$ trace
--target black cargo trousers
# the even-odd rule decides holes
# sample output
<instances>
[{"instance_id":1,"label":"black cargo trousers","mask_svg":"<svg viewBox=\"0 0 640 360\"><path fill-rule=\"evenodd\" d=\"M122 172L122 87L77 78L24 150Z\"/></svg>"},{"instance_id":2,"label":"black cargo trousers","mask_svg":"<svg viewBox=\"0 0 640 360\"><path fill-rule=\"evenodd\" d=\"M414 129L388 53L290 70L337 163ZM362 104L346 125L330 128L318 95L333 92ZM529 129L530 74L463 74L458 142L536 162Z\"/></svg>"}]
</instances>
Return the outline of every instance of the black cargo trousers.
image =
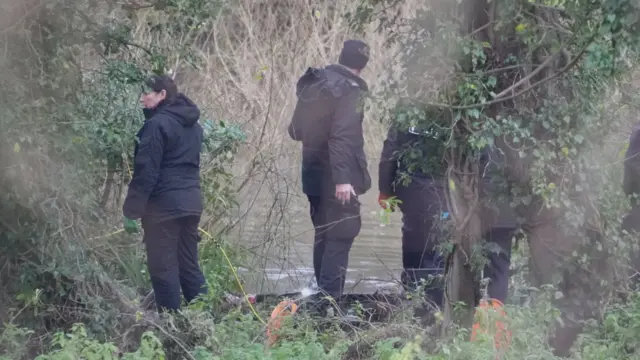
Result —
<instances>
[{"instance_id":1,"label":"black cargo trousers","mask_svg":"<svg viewBox=\"0 0 640 360\"><path fill-rule=\"evenodd\" d=\"M310 214L314 229L313 263L315 276L319 289L326 294L337 300L343 295L348 265L348 257L355 238L359 234L361 227L360 204L356 196L352 196L349 203L343 204L331 194L321 196L307 195L310 206Z\"/></svg>"},{"instance_id":2,"label":"black cargo trousers","mask_svg":"<svg viewBox=\"0 0 640 360\"><path fill-rule=\"evenodd\" d=\"M403 271L401 277L402 284L409 290L415 290L425 280L425 294L429 300L439 306L443 303L443 296L442 277L444 270L444 260L438 247L442 240L441 233L438 223L442 215L446 214L446 200L444 196L444 188L434 180L417 176L412 176L410 182L405 186L397 186L396 191L396 197L402 202L398 205L402 213L402 255Z\"/></svg>"},{"instance_id":3,"label":"black cargo trousers","mask_svg":"<svg viewBox=\"0 0 640 360\"><path fill-rule=\"evenodd\" d=\"M444 181L420 176L412 176L410 182L405 186L396 186L396 196L402 203L398 206L402 212L402 252L403 268L402 279L403 285L409 289L415 289L423 279L426 283L426 296L438 306L442 306L444 299L442 276L444 272L444 259L438 246L442 243L445 233L441 225L448 217L448 209L445 196L446 186ZM511 241L515 228L496 223L485 233L484 239L498 246L492 246L494 251L487 253L488 261L484 269L484 277L490 279L488 286L488 296L504 303L508 295L509 273L511 250Z\"/></svg>"},{"instance_id":4,"label":"black cargo trousers","mask_svg":"<svg viewBox=\"0 0 640 360\"><path fill-rule=\"evenodd\" d=\"M144 232L143 240L146 247L148 269L154 291L156 304L159 311L176 311L180 309L181 301L181 289L187 304L200 295L207 293L206 282L198 262L198 244L201 239L198 230L200 216L185 216L179 218L157 222L153 222L147 219L141 219Z\"/></svg>"}]
</instances>

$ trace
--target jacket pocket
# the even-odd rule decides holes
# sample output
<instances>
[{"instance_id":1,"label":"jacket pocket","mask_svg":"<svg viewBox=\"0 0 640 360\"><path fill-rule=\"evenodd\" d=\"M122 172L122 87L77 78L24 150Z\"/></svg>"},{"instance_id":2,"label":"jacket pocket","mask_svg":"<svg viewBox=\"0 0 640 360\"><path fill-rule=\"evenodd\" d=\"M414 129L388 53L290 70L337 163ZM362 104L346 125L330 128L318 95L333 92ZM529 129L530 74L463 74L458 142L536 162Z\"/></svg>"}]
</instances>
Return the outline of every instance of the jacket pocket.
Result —
<instances>
[{"instance_id":1,"label":"jacket pocket","mask_svg":"<svg viewBox=\"0 0 640 360\"><path fill-rule=\"evenodd\" d=\"M358 169L361 175L360 186L355 187L360 189L359 194L363 194L368 191L371 187L372 181L370 176L368 170L366 159L360 156L356 156L356 161Z\"/></svg>"},{"instance_id":2,"label":"jacket pocket","mask_svg":"<svg viewBox=\"0 0 640 360\"><path fill-rule=\"evenodd\" d=\"M347 240L352 240L359 234L361 227L360 204L357 199L352 198L349 203L342 204L340 200L335 199L328 200L326 211L327 234L328 238L338 240L342 239Z\"/></svg>"}]
</instances>

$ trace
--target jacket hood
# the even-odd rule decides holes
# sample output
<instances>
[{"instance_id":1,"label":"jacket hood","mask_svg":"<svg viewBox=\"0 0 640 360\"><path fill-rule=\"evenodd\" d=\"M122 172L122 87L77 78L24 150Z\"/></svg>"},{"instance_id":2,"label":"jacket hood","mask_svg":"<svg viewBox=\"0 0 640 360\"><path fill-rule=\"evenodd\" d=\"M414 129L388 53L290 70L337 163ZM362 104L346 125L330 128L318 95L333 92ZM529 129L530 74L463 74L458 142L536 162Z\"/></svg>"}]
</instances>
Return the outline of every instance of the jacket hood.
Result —
<instances>
[{"instance_id":1,"label":"jacket hood","mask_svg":"<svg viewBox=\"0 0 640 360\"><path fill-rule=\"evenodd\" d=\"M368 91L368 85L362 78L354 74L348 69L341 65L330 65L324 68L315 68L309 67L305 72L298 80L296 86L296 93L298 97L307 87L318 86L322 87L327 86L333 90L335 90L341 86L335 86L346 80L354 81L362 91Z\"/></svg>"},{"instance_id":2,"label":"jacket hood","mask_svg":"<svg viewBox=\"0 0 640 360\"><path fill-rule=\"evenodd\" d=\"M305 72L298 80L296 84L296 95L299 96L307 87L320 82L324 80L323 69L309 67Z\"/></svg>"},{"instance_id":3,"label":"jacket hood","mask_svg":"<svg viewBox=\"0 0 640 360\"><path fill-rule=\"evenodd\" d=\"M351 72L349 69L342 65L338 64L333 64L325 67L325 70L336 73L356 82L360 88L364 91L368 91L369 89L366 81L359 76Z\"/></svg>"},{"instance_id":4,"label":"jacket hood","mask_svg":"<svg viewBox=\"0 0 640 360\"><path fill-rule=\"evenodd\" d=\"M198 122L200 115L200 110L188 97L181 93L178 93L173 101L161 103L156 109L142 109L146 120L150 119L156 115L161 114L165 114L178 121L185 127L189 127L194 125Z\"/></svg>"},{"instance_id":5,"label":"jacket hood","mask_svg":"<svg viewBox=\"0 0 640 360\"><path fill-rule=\"evenodd\" d=\"M178 93L175 99L160 110L161 113L166 113L177 120L185 127L189 127L194 125L198 122L200 115L200 110L188 97L181 93Z\"/></svg>"}]
</instances>

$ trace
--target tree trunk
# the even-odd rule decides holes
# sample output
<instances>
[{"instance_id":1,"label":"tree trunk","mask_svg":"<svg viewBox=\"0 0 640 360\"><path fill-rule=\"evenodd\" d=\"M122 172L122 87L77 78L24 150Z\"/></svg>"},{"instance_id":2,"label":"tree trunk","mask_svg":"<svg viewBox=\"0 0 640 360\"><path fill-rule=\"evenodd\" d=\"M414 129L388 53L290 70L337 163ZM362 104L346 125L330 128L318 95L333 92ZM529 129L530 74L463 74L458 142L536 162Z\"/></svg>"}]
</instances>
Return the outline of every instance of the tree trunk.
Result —
<instances>
[{"instance_id":1,"label":"tree trunk","mask_svg":"<svg viewBox=\"0 0 640 360\"><path fill-rule=\"evenodd\" d=\"M449 189L447 196L450 212L455 225L452 235L453 250L448 259L445 272L445 295L443 333L451 329L451 325L455 322L464 327L471 327L472 324L478 286L476 269L474 269L472 260L475 252L481 243L483 231L483 227L480 215L480 200L477 186L479 174L477 165L471 165L467 159L462 162L458 162L450 167L448 179Z\"/></svg>"},{"instance_id":2,"label":"tree trunk","mask_svg":"<svg viewBox=\"0 0 640 360\"><path fill-rule=\"evenodd\" d=\"M566 357L581 328L581 321L596 315L596 309L609 288L599 285L599 279L594 281L594 274L609 276L609 261L603 253L588 250L593 259L588 265L576 266L571 256L582 250L592 248L595 241L602 243L605 239L597 210L588 194L577 191L569 194L572 203L585 208L584 224L568 228L565 215L570 206L547 207L542 199L534 195L529 203L520 207L525 220L524 228L531 251L531 262L537 285L552 284L557 286L556 306L562 311L564 326L558 326L554 338L550 341L557 355ZM450 208L455 225L453 237L454 251L449 258L446 273L445 330L456 320L466 327L470 325L473 313L470 308L461 318L453 315L453 307L456 302L463 302L471 308L476 300L474 291L477 287L475 272L470 266L470 258L474 248L480 244L483 227L481 215L484 210L479 201L478 171L467 165L461 166L462 161L459 153L449 159ZM513 34L517 22L502 19L501 33L496 34L493 23L500 16L496 8L503 3L498 0L466 0L461 7L464 21L461 25L462 33L484 43L488 43L487 58L488 69L503 66L504 59L515 56L521 64L549 64L536 69L520 69L500 74L497 93L507 90L506 97L561 70L552 64L555 60L546 51L544 43L536 49L528 49L526 44L515 42ZM563 89L559 82L548 82L544 87L540 86L521 96L487 106L482 110L493 117L497 115L520 114L524 108L532 115L541 111L543 99L561 95L570 100L571 94ZM532 155L528 151L523 158L519 153L523 147L521 139L519 146L514 146L514 138L503 138L496 141L496 147L504 153L506 158L505 173L512 186L532 192L533 179L530 169ZM578 184L581 180L574 172L568 175L545 174L548 183L563 184ZM532 136L538 140L547 139L552 135L540 127ZM559 168L568 164L566 159L558 159L556 164ZM552 15L546 13L537 15L538 19Z\"/></svg>"}]
</instances>

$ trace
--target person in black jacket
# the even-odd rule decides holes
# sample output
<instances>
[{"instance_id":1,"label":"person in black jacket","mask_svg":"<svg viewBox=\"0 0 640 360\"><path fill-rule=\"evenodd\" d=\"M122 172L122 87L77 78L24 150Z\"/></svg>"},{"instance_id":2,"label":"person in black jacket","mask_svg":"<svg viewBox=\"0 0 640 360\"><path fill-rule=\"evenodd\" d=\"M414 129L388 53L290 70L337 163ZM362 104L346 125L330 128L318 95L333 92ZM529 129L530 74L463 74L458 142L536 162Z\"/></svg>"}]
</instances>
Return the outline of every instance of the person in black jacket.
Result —
<instances>
[{"instance_id":1,"label":"person in black jacket","mask_svg":"<svg viewBox=\"0 0 640 360\"><path fill-rule=\"evenodd\" d=\"M445 144L449 134L438 131L437 127L423 128L392 125L384 142L379 165L379 204L386 209L388 199L394 196L401 201L399 207L402 213L402 252L403 270L401 280L406 289L413 290L424 279L427 283L425 296L440 308L444 300L442 277L444 270L444 260L438 247L442 240L442 221L448 218L448 207L446 202L445 193L448 189L446 182L446 165L443 158ZM489 278L488 293L491 298L504 302L508 294L508 285L512 236L515 230L515 218L510 210L502 209L497 217L487 217L482 221L487 221L485 238L498 246L489 252L488 263L484 270L484 277ZM493 201L489 195L486 179L481 189L485 200ZM489 152L485 152L482 161L488 167L494 160Z\"/></svg>"},{"instance_id":2,"label":"person in black jacket","mask_svg":"<svg viewBox=\"0 0 640 360\"><path fill-rule=\"evenodd\" d=\"M200 181L200 156L203 138L203 130L199 124L200 110L188 97L178 91L172 79L167 76L153 76L146 82L147 88L142 94L140 100L144 108L145 122L137 134L134 152L134 170L123 207L125 219L125 229L129 232L137 231L135 220L140 219L144 230L143 240L146 246L148 267L158 310L179 310L181 288L187 302L206 292L205 279L198 263L198 243L200 239L198 226L203 209Z\"/></svg>"},{"instance_id":3,"label":"person in black jacket","mask_svg":"<svg viewBox=\"0 0 640 360\"><path fill-rule=\"evenodd\" d=\"M426 296L439 307L443 304L442 276L444 268L444 260L438 248L441 240L440 220L445 220L448 215L445 195L446 187L445 175L446 167L442 158L443 150L439 148L443 143L434 129L424 129L416 127L402 129L392 125L385 139L379 165L379 204L386 209L386 200L394 196L400 200L399 207L402 213L402 255L403 271L400 279L407 290L415 290L422 280L426 281ZM413 157L409 154L416 151L422 155L418 161L408 161ZM402 174L407 176L406 182L402 178Z\"/></svg>"},{"instance_id":4,"label":"person in black jacket","mask_svg":"<svg viewBox=\"0 0 640 360\"><path fill-rule=\"evenodd\" d=\"M292 139L302 142L303 153L302 168L302 186L310 204L310 214L315 230L313 258L315 276L319 289L336 299L341 296L344 288L349 253L354 240L361 228L360 205L357 197L370 189L371 185L364 148L363 129L363 96L368 90L367 84L359 75L369 60L369 48L363 41L349 40L345 42L338 63L321 68L309 68L298 81L296 86L297 102L288 132Z\"/></svg>"}]
</instances>

